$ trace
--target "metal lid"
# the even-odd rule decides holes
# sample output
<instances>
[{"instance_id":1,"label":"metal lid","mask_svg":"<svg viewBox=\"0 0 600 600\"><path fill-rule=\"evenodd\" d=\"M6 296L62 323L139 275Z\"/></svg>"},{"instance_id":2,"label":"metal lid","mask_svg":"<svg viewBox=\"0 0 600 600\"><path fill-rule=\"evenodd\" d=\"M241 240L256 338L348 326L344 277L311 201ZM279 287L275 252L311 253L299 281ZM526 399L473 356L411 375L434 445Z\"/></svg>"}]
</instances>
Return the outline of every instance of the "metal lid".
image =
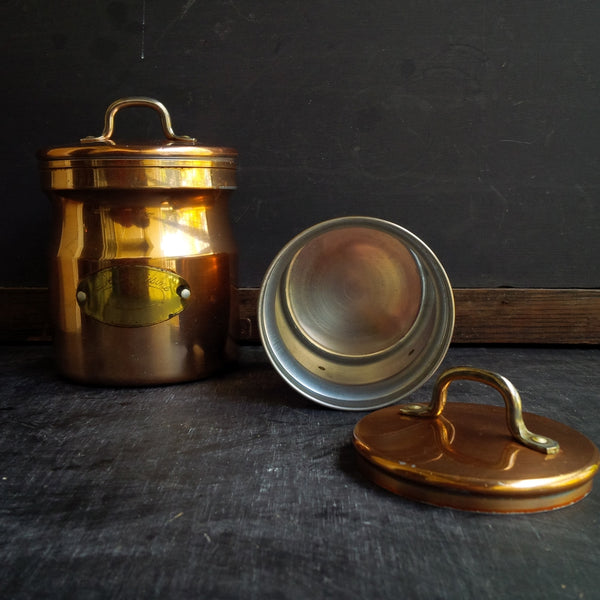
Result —
<instances>
[{"instance_id":1,"label":"metal lid","mask_svg":"<svg viewBox=\"0 0 600 600\"><path fill-rule=\"evenodd\" d=\"M81 139L80 143L48 148L38 153L42 178L42 184L45 189L89 189L116 188L121 189L160 188L201 188L236 189L236 179L237 151L231 148L201 146L192 137L176 135L173 130L169 113L164 105L155 99L143 97L130 97L117 100L107 108L103 133L99 136L89 136ZM150 107L159 114L165 139L157 142L117 142L113 140L115 116L120 109L133 107Z\"/></svg>"},{"instance_id":2,"label":"metal lid","mask_svg":"<svg viewBox=\"0 0 600 600\"><path fill-rule=\"evenodd\" d=\"M544 417L522 412L519 393L507 379L495 373L468 367L458 367L444 372L436 382L431 403L394 406L371 413L357 424L354 431L354 445L360 456L360 466L364 473L377 484L399 495L430 504L480 512L514 513L537 512L565 507L582 499L591 491L593 477L600 463L600 454L594 444L584 436L564 425ZM468 379L488 384L501 392L507 409L495 406L457 403L446 404L447 389L451 382L458 379ZM525 426L524 418L535 433Z\"/></svg>"},{"instance_id":3,"label":"metal lid","mask_svg":"<svg viewBox=\"0 0 600 600\"><path fill-rule=\"evenodd\" d=\"M307 229L288 243L275 258L265 276L259 297L258 320L263 345L274 367L292 387L315 402L331 407L348 410L374 409L395 402L421 385L432 375L445 355L452 336L454 321L454 306L451 286L441 265L433 253L420 239L396 224L379 219L356 216L329 220Z\"/></svg>"}]
</instances>

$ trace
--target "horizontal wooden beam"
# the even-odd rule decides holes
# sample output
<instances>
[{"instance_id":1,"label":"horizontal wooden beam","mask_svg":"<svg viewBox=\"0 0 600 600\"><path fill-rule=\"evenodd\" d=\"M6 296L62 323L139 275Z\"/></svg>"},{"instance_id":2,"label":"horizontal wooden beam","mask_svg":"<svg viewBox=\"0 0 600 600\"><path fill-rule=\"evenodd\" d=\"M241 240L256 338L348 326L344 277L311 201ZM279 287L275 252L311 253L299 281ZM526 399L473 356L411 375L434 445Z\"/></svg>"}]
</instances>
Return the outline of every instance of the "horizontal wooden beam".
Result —
<instances>
[{"instance_id":1,"label":"horizontal wooden beam","mask_svg":"<svg viewBox=\"0 0 600 600\"><path fill-rule=\"evenodd\" d=\"M48 303L48 290L44 288L33 287L23 288L5 288L0 288L0 342L51 341L51 332Z\"/></svg>"},{"instance_id":2,"label":"horizontal wooden beam","mask_svg":"<svg viewBox=\"0 0 600 600\"><path fill-rule=\"evenodd\" d=\"M600 345L600 289L464 288L454 290L456 310L456 322L452 341L456 344L547 344ZM0 288L0 342L51 341L51 328L48 315L48 291L44 288ZM258 288L242 288L240 292L240 342L248 344L260 344L260 339L257 324L257 305L259 292Z\"/></svg>"},{"instance_id":3,"label":"horizontal wooden beam","mask_svg":"<svg viewBox=\"0 0 600 600\"><path fill-rule=\"evenodd\" d=\"M456 320L453 343L537 344L600 344L600 289L559 289L484 288L480 289L455 289Z\"/></svg>"}]
</instances>

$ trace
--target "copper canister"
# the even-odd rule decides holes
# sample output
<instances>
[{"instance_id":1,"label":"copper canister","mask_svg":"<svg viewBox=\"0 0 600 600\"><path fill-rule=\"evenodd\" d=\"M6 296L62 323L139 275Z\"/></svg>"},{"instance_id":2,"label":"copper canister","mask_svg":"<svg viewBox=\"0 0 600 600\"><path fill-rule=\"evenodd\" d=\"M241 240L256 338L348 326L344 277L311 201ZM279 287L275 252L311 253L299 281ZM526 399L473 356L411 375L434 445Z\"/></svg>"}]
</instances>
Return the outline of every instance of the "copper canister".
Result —
<instances>
[{"instance_id":1,"label":"copper canister","mask_svg":"<svg viewBox=\"0 0 600 600\"><path fill-rule=\"evenodd\" d=\"M121 98L107 108L102 136L83 138L80 143L43 150L39 154L42 185L52 201L55 214L50 273L50 292L57 363L63 375L84 383L119 385L144 385L169 383L203 378L226 366L235 358L238 321L237 300L237 251L228 216L227 200L236 186L237 152L230 148L200 146L193 137L175 135L166 107L152 98ZM126 143L113 139L115 116L120 109L143 106L153 108L160 116L165 140L149 143Z\"/></svg>"}]
</instances>

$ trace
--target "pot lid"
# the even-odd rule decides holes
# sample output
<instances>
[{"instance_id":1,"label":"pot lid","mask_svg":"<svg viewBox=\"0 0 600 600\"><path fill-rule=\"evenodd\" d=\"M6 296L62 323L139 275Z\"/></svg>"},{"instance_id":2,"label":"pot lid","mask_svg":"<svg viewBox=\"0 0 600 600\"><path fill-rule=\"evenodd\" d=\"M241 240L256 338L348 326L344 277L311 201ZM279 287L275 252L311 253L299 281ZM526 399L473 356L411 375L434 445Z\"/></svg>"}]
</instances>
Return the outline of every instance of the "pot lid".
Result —
<instances>
[{"instance_id":1,"label":"pot lid","mask_svg":"<svg viewBox=\"0 0 600 600\"><path fill-rule=\"evenodd\" d=\"M600 455L595 445L583 435L562 424L541 416L522 412L519 393L507 379L495 373L469 367L457 367L444 372L435 384L431 403L392 406L369 414L356 425L354 432L354 445L359 454L361 470L377 484L399 495L434 505L481 512L510 513L536 512L560 508L578 502L591 491L593 477L600 463ZM467 379L491 385L502 394L507 407L459 403L446 404L447 388L456 379ZM524 418L535 433L525 427Z\"/></svg>"},{"instance_id":2,"label":"pot lid","mask_svg":"<svg viewBox=\"0 0 600 600\"><path fill-rule=\"evenodd\" d=\"M51 147L38 152L44 188L53 189L75 189L120 187L190 187L235 189L235 172L237 164L237 152L234 148L202 146L194 137L175 134L168 111L162 103L152 98L144 97L128 97L116 100L106 109L103 133L98 136L82 137L79 143ZM115 116L122 108L149 107L159 114L165 140L143 142L117 141L113 138L115 130Z\"/></svg>"}]
</instances>

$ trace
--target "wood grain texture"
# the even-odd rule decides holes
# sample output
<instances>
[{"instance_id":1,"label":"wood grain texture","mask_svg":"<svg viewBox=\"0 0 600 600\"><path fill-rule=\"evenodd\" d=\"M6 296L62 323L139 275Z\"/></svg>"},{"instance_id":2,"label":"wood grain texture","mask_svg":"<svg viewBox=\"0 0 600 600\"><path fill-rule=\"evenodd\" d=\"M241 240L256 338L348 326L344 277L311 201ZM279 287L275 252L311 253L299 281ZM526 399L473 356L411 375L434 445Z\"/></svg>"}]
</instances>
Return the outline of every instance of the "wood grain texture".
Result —
<instances>
[{"instance_id":1,"label":"wood grain texture","mask_svg":"<svg viewBox=\"0 0 600 600\"><path fill-rule=\"evenodd\" d=\"M457 343L591 344L600 344L600 290L570 289L458 289L454 291L456 308L456 323L453 341Z\"/></svg>"},{"instance_id":2,"label":"wood grain texture","mask_svg":"<svg viewBox=\"0 0 600 600\"><path fill-rule=\"evenodd\" d=\"M454 290L456 310L456 319L453 342L457 344L600 344L600 289L568 289L464 288ZM47 307L48 301L48 291L43 288L0 288L0 342L51 341L51 333ZM239 290L240 310L239 341L245 344L260 344L260 338L257 323L257 308L259 288L243 288Z\"/></svg>"}]
</instances>

